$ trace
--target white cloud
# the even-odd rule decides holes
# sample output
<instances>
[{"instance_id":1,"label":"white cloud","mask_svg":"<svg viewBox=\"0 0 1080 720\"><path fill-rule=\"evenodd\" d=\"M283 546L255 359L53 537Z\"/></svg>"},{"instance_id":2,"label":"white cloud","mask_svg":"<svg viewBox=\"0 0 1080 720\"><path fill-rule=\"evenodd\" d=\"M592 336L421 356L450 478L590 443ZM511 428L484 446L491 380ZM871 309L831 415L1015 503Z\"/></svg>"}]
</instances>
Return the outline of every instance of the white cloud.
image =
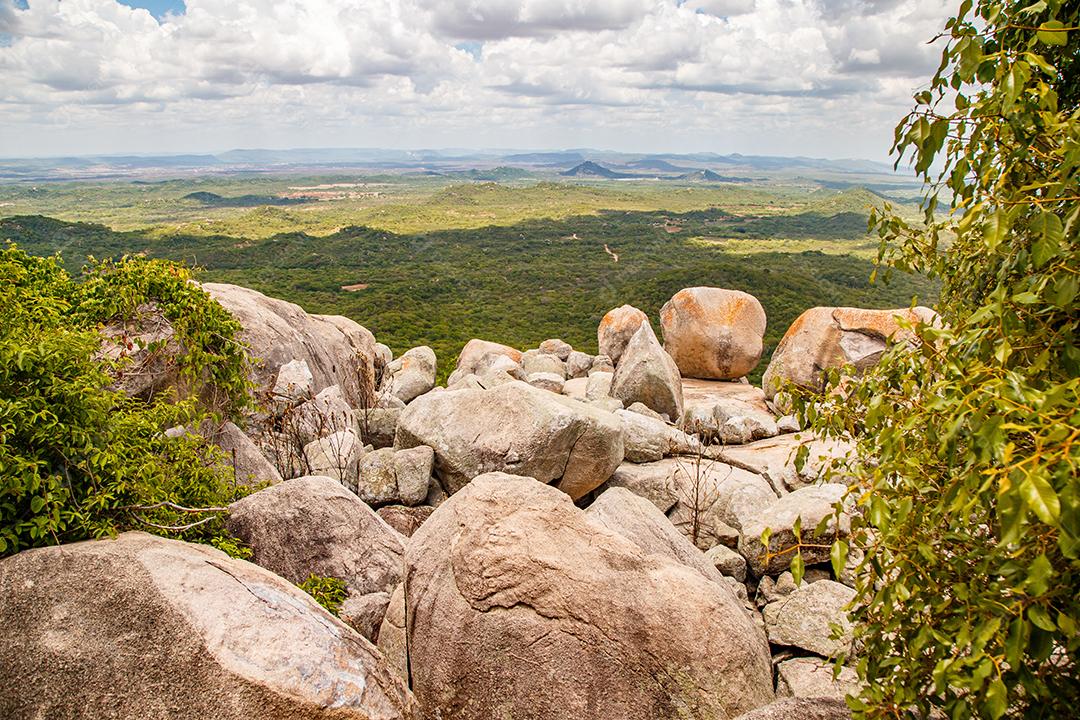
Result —
<instances>
[{"instance_id":1,"label":"white cloud","mask_svg":"<svg viewBox=\"0 0 1080 720\"><path fill-rule=\"evenodd\" d=\"M0 154L223 148L233 145L426 145L603 146L648 149L792 152L808 144L823 154L883 155L896 118L935 66L938 50L925 46L948 14L942 0L615 0L599 3L586 0L187 0L186 13L159 20L111 0L30 0L26 9L0 0L0 31L11 38L0 49Z\"/></svg>"}]
</instances>

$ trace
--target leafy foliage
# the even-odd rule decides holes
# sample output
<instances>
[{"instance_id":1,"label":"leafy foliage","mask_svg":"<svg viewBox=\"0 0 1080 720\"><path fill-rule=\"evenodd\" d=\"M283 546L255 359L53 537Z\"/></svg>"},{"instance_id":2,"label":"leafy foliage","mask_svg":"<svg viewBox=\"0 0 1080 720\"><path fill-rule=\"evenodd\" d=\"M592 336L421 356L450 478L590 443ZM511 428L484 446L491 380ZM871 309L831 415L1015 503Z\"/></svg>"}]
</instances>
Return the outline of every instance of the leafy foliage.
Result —
<instances>
[{"instance_id":1,"label":"leafy foliage","mask_svg":"<svg viewBox=\"0 0 1080 720\"><path fill-rule=\"evenodd\" d=\"M340 578L319 576L312 574L303 582L297 586L310 595L331 614L337 616L346 596L346 583Z\"/></svg>"},{"instance_id":2,"label":"leafy foliage","mask_svg":"<svg viewBox=\"0 0 1080 720\"><path fill-rule=\"evenodd\" d=\"M929 89L916 94L917 107L897 128L895 152L910 159L928 184L924 224L910 224L887 210L872 217L882 239L882 261L893 268L924 271L941 280L941 326L919 326L915 348L896 347L872 373L848 383L846 398L807 403L802 410L822 433L855 437L858 447L855 494L864 513L856 519L851 543L865 549L855 600L859 670L869 687L852 704L862 718L925 717L935 708L951 718L1054 718L1075 716L1080 697L1080 371L1078 292L1080 285L1080 180L1080 118L1075 73L1080 6L1076 2L965 0L946 27L947 47ZM849 545L837 543L833 558L842 568Z\"/></svg>"},{"instance_id":3,"label":"leafy foliage","mask_svg":"<svg viewBox=\"0 0 1080 720\"><path fill-rule=\"evenodd\" d=\"M223 309L189 283L186 271L168 263L138 259L95 265L85 283L77 283L64 271L58 258L36 258L13 246L0 250L0 555L31 547L78 540L135 528L197 540L221 535L220 508L242 492L212 446L195 433L169 438L162 431L173 426L199 424L208 414L193 398L145 403L112 390L107 366L95 357L100 343L96 328L100 319L111 318L149 297L163 304L168 315L197 312L226 336L203 339L206 329L182 329L189 350L184 366L197 376L205 372L228 388L241 388L247 377L233 349L217 351L218 343L234 348L231 326L214 313Z\"/></svg>"}]
</instances>

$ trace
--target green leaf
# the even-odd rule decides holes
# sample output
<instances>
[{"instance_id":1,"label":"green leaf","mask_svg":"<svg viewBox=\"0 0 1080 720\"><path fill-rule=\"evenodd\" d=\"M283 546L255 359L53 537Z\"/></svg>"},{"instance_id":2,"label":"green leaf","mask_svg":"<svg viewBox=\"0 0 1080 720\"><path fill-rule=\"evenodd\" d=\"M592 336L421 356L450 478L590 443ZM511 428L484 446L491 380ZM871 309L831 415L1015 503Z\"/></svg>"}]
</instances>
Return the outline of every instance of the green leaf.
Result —
<instances>
[{"instance_id":1,"label":"green leaf","mask_svg":"<svg viewBox=\"0 0 1080 720\"><path fill-rule=\"evenodd\" d=\"M1037 596L1043 595L1048 589L1054 573L1053 567L1045 554L1040 554L1030 565L1025 585L1030 594Z\"/></svg>"},{"instance_id":2,"label":"green leaf","mask_svg":"<svg viewBox=\"0 0 1080 720\"><path fill-rule=\"evenodd\" d=\"M31 500L31 512L36 515L42 511L46 504L45 498L38 496L34 496Z\"/></svg>"},{"instance_id":3,"label":"green leaf","mask_svg":"<svg viewBox=\"0 0 1080 720\"><path fill-rule=\"evenodd\" d=\"M839 579L846 567L848 555L848 546L846 542L842 540L838 540L832 544L830 551L830 559L831 565L835 578Z\"/></svg>"},{"instance_id":4,"label":"green leaf","mask_svg":"<svg viewBox=\"0 0 1080 720\"><path fill-rule=\"evenodd\" d=\"M1027 477L1020 485L1020 492L1029 508L1045 523L1049 525L1056 525L1060 512L1060 501L1052 486L1040 475L1035 474Z\"/></svg>"},{"instance_id":5,"label":"green leaf","mask_svg":"<svg viewBox=\"0 0 1080 720\"><path fill-rule=\"evenodd\" d=\"M1068 38L1068 34L1063 23L1055 20L1051 20L1043 23L1037 33L1037 37L1039 41L1045 44L1059 46L1063 46L1067 44Z\"/></svg>"},{"instance_id":6,"label":"green leaf","mask_svg":"<svg viewBox=\"0 0 1080 720\"><path fill-rule=\"evenodd\" d=\"M792 559L790 569L796 586L800 585L804 576L805 568L804 560L800 550Z\"/></svg>"},{"instance_id":7,"label":"green leaf","mask_svg":"<svg viewBox=\"0 0 1080 720\"><path fill-rule=\"evenodd\" d=\"M1005 714L1008 708L1008 700L1006 687L1000 678L996 678L990 683L985 696L986 700L985 702L988 715L993 720L997 720Z\"/></svg>"},{"instance_id":8,"label":"green leaf","mask_svg":"<svg viewBox=\"0 0 1080 720\"><path fill-rule=\"evenodd\" d=\"M1054 632L1057 628L1055 624L1046 609L1038 605L1033 605L1028 608L1027 615L1030 621L1037 627L1048 632Z\"/></svg>"}]
</instances>

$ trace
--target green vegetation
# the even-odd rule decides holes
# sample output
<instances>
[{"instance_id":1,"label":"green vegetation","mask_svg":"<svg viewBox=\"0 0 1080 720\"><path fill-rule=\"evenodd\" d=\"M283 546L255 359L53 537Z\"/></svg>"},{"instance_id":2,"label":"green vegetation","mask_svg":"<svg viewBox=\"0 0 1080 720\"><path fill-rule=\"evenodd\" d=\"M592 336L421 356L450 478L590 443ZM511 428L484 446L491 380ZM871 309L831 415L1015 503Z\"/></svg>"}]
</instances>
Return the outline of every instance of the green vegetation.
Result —
<instances>
[{"instance_id":1,"label":"green vegetation","mask_svg":"<svg viewBox=\"0 0 1080 720\"><path fill-rule=\"evenodd\" d=\"M528 220L467 230L453 229L402 235L366 227L350 227L320 238L294 231L261 239L136 231L119 233L100 226L69 224L45 218L18 217L0 221L0 238L11 238L32 252L46 254L61 250L72 264L85 255L107 256L136 251L202 266L204 278L244 285L297 302L311 312L342 314L359 321L397 353L420 344L432 346L440 360L440 376L445 379L460 348L474 336L532 348L547 337L560 337L583 350L596 352L596 327L606 311L628 302L654 315L674 293L686 286L715 285L749 291L760 299L769 317L766 358L791 322L810 305L907 307L915 294L924 302L933 300L934 286L915 276L898 276L890 286L871 285L864 216L850 212L874 196L857 190L841 195L813 193L799 205L806 211L776 218L754 214L739 216L718 208L685 212L608 210L561 219ZM494 192L496 205L520 191L533 198L532 191L465 186L447 190L475 201ZM789 238L797 238L799 252L792 252ZM783 233L784 241L771 241L771 233ZM341 288L360 284L367 287L352 292ZM605 245L618 256L617 262L605 250Z\"/></svg>"},{"instance_id":2,"label":"green vegetation","mask_svg":"<svg viewBox=\"0 0 1080 720\"><path fill-rule=\"evenodd\" d=\"M911 157L929 185L925 223L911 224L887 211L874 218L883 240L883 258L894 268L926 272L941 280L943 328L920 327L918 352L896 349L871 373L850 385L846 398L803 408L821 431L855 437L859 449L854 496L865 513L856 517L852 545L865 549L855 601L859 672L869 686L852 705L865 718L1022 718L1075 718L1080 698L1080 320L1076 302L1080 285L1080 113L1075 36L1080 19L1078 3L966 1L946 27L947 47L929 89L916 95L917 107L897 128L897 154ZM834 546L834 561L842 567L848 545ZM939 199L952 205L938 214Z\"/></svg>"},{"instance_id":3,"label":"green vegetation","mask_svg":"<svg viewBox=\"0 0 1080 720\"><path fill-rule=\"evenodd\" d=\"M297 586L310 595L331 614L337 616L346 597L346 584L340 578L319 576L312 574L303 582Z\"/></svg>"},{"instance_id":4,"label":"green vegetation","mask_svg":"<svg viewBox=\"0 0 1080 720\"><path fill-rule=\"evenodd\" d=\"M141 304L155 302L174 323L185 350L176 360L181 374L216 385L222 391L213 395L215 408L228 413L248 394L243 349L232 339L238 325L219 306L190 283L188 271L167 262L133 259L91 265L81 282L74 282L55 258L34 258L15 246L0 250L0 556L27 548L97 537L126 529L140 529L200 541L223 537L220 508L241 494L229 470L206 441L193 433L170 439L162 431L173 426L197 424L208 417L208 409L195 397L160 396L150 401L133 399L109 388L115 367L97 355L101 342L97 327L129 317Z\"/></svg>"}]
</instances>

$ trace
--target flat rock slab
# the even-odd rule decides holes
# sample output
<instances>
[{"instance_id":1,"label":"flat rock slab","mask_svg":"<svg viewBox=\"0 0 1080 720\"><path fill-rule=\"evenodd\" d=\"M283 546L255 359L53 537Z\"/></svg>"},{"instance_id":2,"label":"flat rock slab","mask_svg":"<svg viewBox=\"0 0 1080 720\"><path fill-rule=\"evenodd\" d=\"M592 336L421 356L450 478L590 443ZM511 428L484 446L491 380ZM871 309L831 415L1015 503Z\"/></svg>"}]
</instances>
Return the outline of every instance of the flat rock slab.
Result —
<instances>
[{"instance_id":1,"label":"flat rock slab","mask_svg":"<svg viewBox=\"0 0 1080 720\"><path fill-rule=\"evenodd\" d=\"M682 382L684 408L702 407L711 409L719 400L735 400L746 403L755 409L767 413L772 414L766 403L765 395L762 389L748 383L735 381L708 380L683 377Z\"/></svg>"},{"instance_id":2,"label":"flat rock slab","mask_svg":"<svg viewBox=\"0 0 1080 720\"><path fill-rule=\"evenodd\" d=\"M860 687L856 671L849 667L842 667L838 676L834 677L832 662L817 658L805 657L798 657L778 663L776 667L777 677L777 695L785 697L818 698L831 698L842 701L849 694L857 695Z\"/></svg>"}]
</instances>

